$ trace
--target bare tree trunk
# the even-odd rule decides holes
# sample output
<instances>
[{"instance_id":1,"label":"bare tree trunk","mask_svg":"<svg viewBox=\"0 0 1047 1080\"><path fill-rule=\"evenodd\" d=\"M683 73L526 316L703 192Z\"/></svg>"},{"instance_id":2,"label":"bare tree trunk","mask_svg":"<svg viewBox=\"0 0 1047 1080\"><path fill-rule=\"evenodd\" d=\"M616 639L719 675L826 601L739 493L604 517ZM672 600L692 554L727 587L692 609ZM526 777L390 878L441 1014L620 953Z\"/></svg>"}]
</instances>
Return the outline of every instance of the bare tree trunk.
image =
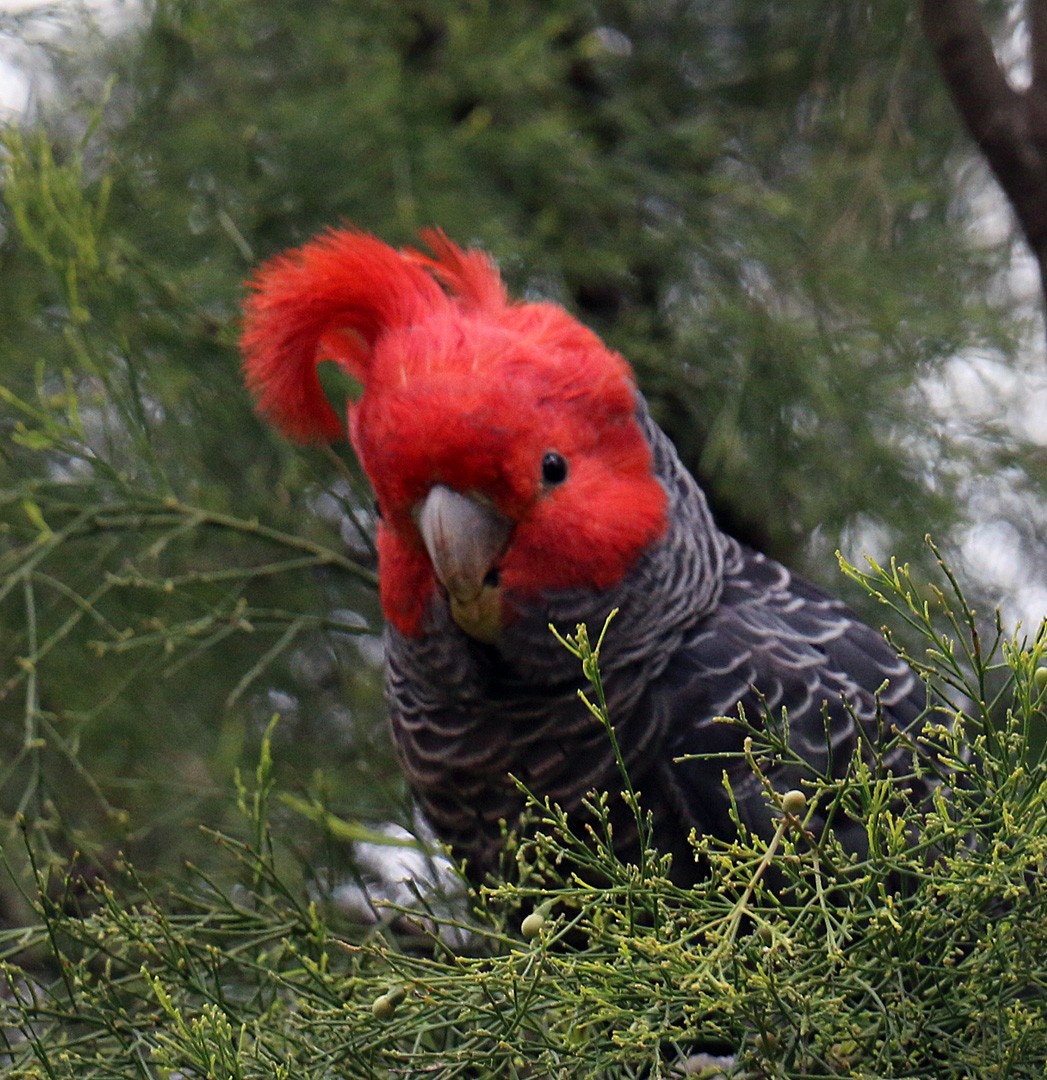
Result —
<instances>
[{"instance_id":1,"label":"bare tree trunk","mask_svg":"<svg viewBox=\"0 0 1047 1080\"><path fill-rule=\"evenodd\" d=\"M920 0L921 24L955 104L969 132L977 142L1009 200L1038 263L1043 297L1047 304L1047 0L1027 0L1032 78L1029 89L1017 90L1008 81L994 54L991 40L979 14L977 0Z\"/></svg>"}]
</instances>

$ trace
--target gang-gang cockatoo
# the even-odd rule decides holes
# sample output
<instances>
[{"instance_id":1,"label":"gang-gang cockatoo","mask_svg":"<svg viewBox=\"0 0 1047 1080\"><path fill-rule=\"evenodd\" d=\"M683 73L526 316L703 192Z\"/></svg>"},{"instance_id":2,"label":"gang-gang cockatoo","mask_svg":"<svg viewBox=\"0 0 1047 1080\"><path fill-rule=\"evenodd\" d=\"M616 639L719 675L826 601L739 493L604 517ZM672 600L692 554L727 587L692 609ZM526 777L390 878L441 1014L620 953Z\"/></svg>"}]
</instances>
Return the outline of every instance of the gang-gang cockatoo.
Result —
<instances>
[{"instance_id":1,"label":"gang-gang cockatoo","mask_svg":"<svg viewBox=\"0 0 1047 1080\"><path fill-rule=\"evenodd\" d=\"M386 622L386 688L395 742L411 788L431 826L478 879L496 867L505 829L519 818L524 799L514 779L574 814L590 790L608 790L616 841L625 858L635 855L635 822L620 798L622 779L606 732L579 700L581 666L548 629L598 631L613 608L621 610L601 649L601 669L612 722L634 788L653 815L655 844L674 855L674 875L685 881L696 874L689 834L735 835L725 769L743 822L766 835L773 815L761 785L739 753L745 731L718 718L787 714L792 748L819 770L843 770L863 728L872 741L919 724L926 698L916 677L884 640L837 601L724 533L714 524L703 493L653 420L626 361L558 304L510 300L492 260L477 250L462 250L436 230L422 234L432 254L396 249L370 235L344 227L266 262L250 283L242 340L246 379L262 414L291 438L304 442L348 437L377 495L380 596ZM363 388L344 423L322 394L316 365L326 359L343 367ZM864 827L841 820L832 823L845 842L861 848ZM779 789L799 783L796 767L783 767L771 777ZM892 753L899 771L909 768L901 743Z\"/></svg>"}]
</instances>

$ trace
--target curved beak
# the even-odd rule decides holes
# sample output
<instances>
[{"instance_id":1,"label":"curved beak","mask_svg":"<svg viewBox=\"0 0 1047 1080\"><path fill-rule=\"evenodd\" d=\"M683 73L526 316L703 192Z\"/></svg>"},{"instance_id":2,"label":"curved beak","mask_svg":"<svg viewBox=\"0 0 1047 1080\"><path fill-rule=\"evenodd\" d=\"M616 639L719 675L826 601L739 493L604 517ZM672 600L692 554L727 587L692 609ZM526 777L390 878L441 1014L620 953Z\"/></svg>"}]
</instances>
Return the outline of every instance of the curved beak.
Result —
<instances>
[{"instance_id":1,"label":"curved beak","mask_svg":"<svg viewBox=\"0 0 1047 1080\"><path fill-rule=\"evenodd\" d=\"M435 485L417 511L416 521L437 577L457 604L467 605L475 601L491 583L486 579L503 553L512 529L512 521L492 507L442 485Z\"/></svg>"}]
</instances>

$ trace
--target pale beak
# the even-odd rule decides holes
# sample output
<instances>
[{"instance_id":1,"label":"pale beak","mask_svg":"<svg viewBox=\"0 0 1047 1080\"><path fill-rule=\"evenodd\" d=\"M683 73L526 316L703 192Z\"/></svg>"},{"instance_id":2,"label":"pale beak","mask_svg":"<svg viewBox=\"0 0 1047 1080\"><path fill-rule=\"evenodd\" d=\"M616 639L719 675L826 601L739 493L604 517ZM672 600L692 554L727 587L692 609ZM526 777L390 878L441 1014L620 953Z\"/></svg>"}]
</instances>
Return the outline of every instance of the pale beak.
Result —
<instances>
[{"instance_id":1,"label":"pale beak","mask_svg":"<svg viewBox=\"0 0 1047 1080\"><path fill-rule=\"evenodd\" d=\"M437 577L450 596L453 616L463 630L482 641L493 642L500 627L500 595L496 577L492 572L504 551L512 529L512 521L493 507L442 485L433 487L417 512L416 521Z\"/></svg>"}]
</instances>

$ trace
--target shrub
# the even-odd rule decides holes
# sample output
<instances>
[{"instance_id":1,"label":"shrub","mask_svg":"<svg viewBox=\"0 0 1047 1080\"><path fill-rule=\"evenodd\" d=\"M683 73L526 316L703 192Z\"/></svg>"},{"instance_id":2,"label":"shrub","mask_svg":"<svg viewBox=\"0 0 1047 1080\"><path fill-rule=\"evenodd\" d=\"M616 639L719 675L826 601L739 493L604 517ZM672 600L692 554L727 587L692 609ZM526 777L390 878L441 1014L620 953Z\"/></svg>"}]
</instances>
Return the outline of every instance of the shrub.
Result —
<instances>
[{"instance_id":1,"label":"shrub","mask_svg":"<svg viewBox=\"0 0 1047 1080\"><path fill-rule=\"evenodd\" d=\"M781 817L769 842L741 830L735 841L694 840L709 872L694 889L673 886L663 857L648 849L640 865L622 864L612 854L607 829L608 794L591 796L591 826L572 834L559 807L531 799L529 839L509 838L506 879L447 903L419 886L413 903L387 903L367 926L344 917L337 885L293 858L310 829L373 844L381 838L320 808L277 826L273 811L290 802L277 788L267 736L253 780L237 784L240 831L210 834L224 864L217 873L194 868L157 891L125 864L94 883L67 876L60 888L37 872L33 925L3 933L5 993L0 1018L7 1074L26 1078L239 1077L666 1077L706 1068L749 1077L1042 1077L1047 1054L1047 769L1043 753L1047 681L1047 622L1032 639L996 635L987 643L947 569L941 586L915 583L905 567L858 569L843 568L920 633L926 649L909 657L927 684L933 720L911 756L913 771L939 770L944 780L924 806L904 798L907 777L884 774L858 753L842 780L810 773L799 791L768 795ZM869 854L861 859L804 827L813 807L832 804L867 823ZM791 751L782 725L753 725L745 751L752 768L766 772ZM599 649L582 629L566 638L593 685L593 720L614 729L600 701ZM642 823L642 796L622 784Z\"/></svg>"}]
</instances>

